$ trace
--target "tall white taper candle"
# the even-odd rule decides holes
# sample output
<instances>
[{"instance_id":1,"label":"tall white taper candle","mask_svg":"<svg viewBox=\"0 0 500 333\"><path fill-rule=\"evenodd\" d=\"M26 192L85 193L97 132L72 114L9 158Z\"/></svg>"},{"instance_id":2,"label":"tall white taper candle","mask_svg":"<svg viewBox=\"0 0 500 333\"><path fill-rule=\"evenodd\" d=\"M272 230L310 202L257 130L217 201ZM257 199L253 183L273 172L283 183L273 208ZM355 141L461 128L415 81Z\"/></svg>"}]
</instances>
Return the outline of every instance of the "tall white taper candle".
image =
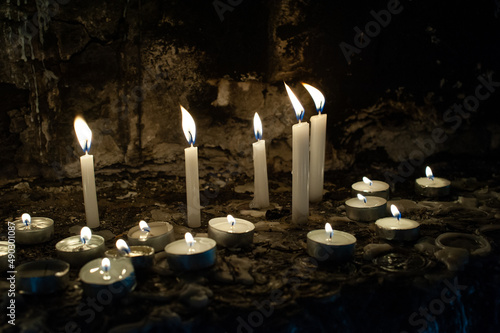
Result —
<instances>
[{"instance_id":1,"label":"tall white taper candle","mask_svg":"<svg viewBox=\"0 0 500 333\"><path fill-rule=\"evenodd\" d=\"M254 173L254 199L250 206L253 208L264 208L269 206L269 194L268 185L267 164L266 153L265 140L262 140L262 123L258 114L255 112L254 119L254 132L255 136L258 141L253 144Z\"/></svg>"}]
</instances>

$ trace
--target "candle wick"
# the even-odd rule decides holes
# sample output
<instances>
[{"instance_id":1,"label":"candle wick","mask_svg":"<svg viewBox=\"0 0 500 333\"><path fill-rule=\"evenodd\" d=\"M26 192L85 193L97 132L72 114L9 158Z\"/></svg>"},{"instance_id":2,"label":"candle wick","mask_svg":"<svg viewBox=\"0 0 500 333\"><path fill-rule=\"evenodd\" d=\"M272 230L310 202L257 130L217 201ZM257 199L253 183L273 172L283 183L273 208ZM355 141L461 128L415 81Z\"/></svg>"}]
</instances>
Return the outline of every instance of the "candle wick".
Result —
<instances>
[{"instance_id":1,"label":"candle wick","mask_svg":"<svg viewBox=\"0 0 500 333\"><path fill-rule=\"evenodd\" d=\"M195 146L194 145L192 141L191 143L191 147Z\"/></svg>"}]
</instances>

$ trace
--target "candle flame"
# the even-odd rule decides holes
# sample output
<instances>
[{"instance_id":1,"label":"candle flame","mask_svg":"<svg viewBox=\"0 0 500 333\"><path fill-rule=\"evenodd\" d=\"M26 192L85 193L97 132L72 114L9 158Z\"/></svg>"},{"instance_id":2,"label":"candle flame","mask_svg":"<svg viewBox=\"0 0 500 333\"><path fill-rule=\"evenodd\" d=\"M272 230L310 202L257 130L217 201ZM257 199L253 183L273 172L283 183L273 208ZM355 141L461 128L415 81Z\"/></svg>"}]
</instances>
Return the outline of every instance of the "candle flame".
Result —
<instances>
[{"instance_id":1,"label":"candle flame","mask_svg":"<svg viewBox=\"0 0 500 333\"><path fill-rule=\"evenodd\" d=\"M80 239L83 244L87 244L90 240L92 237L92 232L90 228L86 226L82 228L80 234Z\"/></svg>"},{"instance_id":2,"label":"candle flame","mask_svg":"<svg viewBox=\"0 0 500 333\"><path fill-rule=\"evenodd\" d=\"M92 136L92 132L89 127L85 121L81 116L77 116L74 121L74 127L77 137L78 140L84 152L84 153L88 153L89 150L91 145Z\"/></svg>"},{"instance_id":3,"label":"candle flame","mask_svg":"<svg viewBox=\"0 0 500 333\"><path fill-rule=\"evenodd\" d=\"M364 177L362 179L364 183L370 186L374 185L373 184L373 182L369 179L370 178Z\"/></svg>"},{"instance_id":4,"label":"candle flame","mask_svg":"<svg viewBox=\"0 0 500 333\"><path fill-rule=\"evenodd\" d=\"M27 227L31 225L31 216L29 214L25 213L23 214L22 215L21 219L23 223L26 227Z\"/></svg>"},{"instance_id":5,"label":"candle flame","mask_svg":"<svg viewBox=\"0 0 500 333\"><path fill-rule=\"evenodd\" d=\"M116 247L120 253L124 254L122 255L126 255L130 254L130 248L126 242L122 239L118 239L116 242Z\"/></svg>"},{"instance_id":6,"label":"candle flame","mask_svg":"<svg viewBox=\"0 0 500 333\"><path fill-rule=\"evenodd\" d=\"M183 131L187 141L189 145L194 145L196 138L196 126L194 120L190 114L184 107L180 106L182 115L182 123Z\"/></svg>"},{"instance_id":7,"label":"candle flame","mask_svg":"<svg viewBox=\"0 0 500 333\"><path fill-rule=\"evenodd\" d=\"M284 84L290 100L293 106L296 116L296 117L299 122L302 121L304 114L304 109L300 102L288 85L285 82Z\"/></svg>"},{"instance_id":8,"label":"candle flame","mask_svg":"<svg viewBox=\"0 0 500 333\"><path fill-rule=\"evenodd\" d=\"M253 125L254 123L254 134L256 139L258 140L262 139L263 129L262 123L260 118L257 112L256 112L254 116Z\"/></svg>"},{"instance_id":9,"label":"candle flame","mask_svg":"<svg viewBox=\"0 0 500 333\"><path fill-rule=\"evenodd\" d=\"M146 232L150 232L151 230L149 226L146 221L142 220L139 223L139 227L141 230L142 231Z\"/></svg>"},{"instance_id":10,"label":"candle flame","mask_svg":"<svg viewBox=\"0 0 500 333\"><path fill-rule=\"evenodd\" d=\"M194 244L196 242L193 237L191 233L187 232L185 234L185 240L188 246L191 248Z\"/></svg>"},{"instance_id":11,"label":"candle flame","mask_svg":"<svg viewBox=\"0 0 500 333\"><path fill-rule=\"evenodd\" d=\"M301 84L307 89L307 90L311 96L315 104L317 112L321 114L323 110L325 102L325 98L323 94L316 88L308 84L304 83Z\"/></svg>"},{"instance_id":12,"label":"candle flame","mask_svg":"<svg viewBox=\"0 0 500 333\"><path fill-rule=\"evenodd\" d=\"M428 166L427 166L425 171L426 173L426 177L432 180L434 180L434 176L430 167Z\"/></svg>"},{"instance_id":13,"label":"candle flame","mask_svg":"<svg viewBox=\"0 0 500 333\"><path fill-rule=\"evenodd\" d=\"M227 215L227 220L231 227L233 227L234 226L236 222L235 218L231 215Z\"/></svg>"},{"instance_id":14,"label":"candle flame","mask_svg":"<svg viewBox=\"0 0 500 333\"><path fill-rule=\"evenodd\" d=\"M111 263L110 262L109 258L103 258L101 262L101 268L104 272L108 272L110 268Z\"/></svg>"},{"instance_id":15,"label":"candle flame","mask_svg":"<svg viewBox=\"0 0 500 333\"><path fill-rule=\"evenodd\" d=\"M331 240L333 237L334 232L330 224L331 223L326 223L325 225L325 229L326 235L329 240Z\"/></svg>"},{"instance_id":16,"label":"candle flame","mask_svg":"<svg viewBox=\"0 0 500 333\"><path fill-rule=\"evenodd\" d=\"M361 201L363 201L366 205L367 201L367 198L364 196L358 193L357 196L357 198Z\"/></svg>"},{"instance_id":17,"label":"candle flame","mask_svg":"<svg viewBox=\"0 0 500 333\"><path fill-rule=\"evenodd\" d=\"M392 215L397 218L398 222L401 218L401 214L397 207L393 204L392 204L390 208L391 210Z\"/></svg>"}]
</instances>

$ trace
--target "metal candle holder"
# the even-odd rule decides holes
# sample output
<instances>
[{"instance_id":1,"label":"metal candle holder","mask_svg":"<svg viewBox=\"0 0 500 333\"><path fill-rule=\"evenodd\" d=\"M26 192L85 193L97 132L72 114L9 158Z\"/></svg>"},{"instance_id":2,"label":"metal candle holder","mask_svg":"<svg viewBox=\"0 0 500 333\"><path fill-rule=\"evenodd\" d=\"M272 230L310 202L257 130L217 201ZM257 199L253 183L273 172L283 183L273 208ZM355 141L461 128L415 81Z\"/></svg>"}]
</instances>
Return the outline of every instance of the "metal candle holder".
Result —
<instances>
[{"instance_id":1,"label":"metal candle holder","mask_svg":"<svg viewBox=\"0 0 500 333\"><path fill-rule=\"evenodd\" d=\"M129 245L144 245L149 246L154 248L155 252L159 252L163 250L166 245L174 241L175 239L173 227L170 223L164 222L150 222L148 224L151 229L151 234L144 240L139 237L141 230L139 226L135 226L130 229L127 235Z\"/></svg>"},{"instance_id":2,"label":"metal candle holder","mask_svg":"<svg viewBox=\"0 0 500 333\"><path fill-rule=\"evenodd\" d=\"M39 260L23 264L17 267L17 275L16 277L18 290L22 293L29 294L49 294L63 289L67 286L69 279L68 273L70 267L68 263L60 260L52 259L48 259L44 260Z\"/></svg>"},{"instance_id":3,"label":"metal candle holder","mask_svg":"<svg viewBox=\"0 0 500 333\"><path fill-rule=\"evenodd\" d=\"M326 241L325 230L322 229L310 231L307 235L307 251L310 256L322 262L345 262L350 260L353 258L355 249L356 239L353 235L342 231L334 230L334 236L331 243ZM339 241L335 241L337 237Z\"/></svg>"},{"instance_id":4,"label":"metal candle holder","mask_svg":"<svg viewBox=\"0 0 500 333\"><path fill-rule=\"evenodd\" d=\"M253 239L255 227L253 223L239 218L235 218L236 222L232 230L224 230L228 228L228 222L226 217L219 218L214 218L209 221L208 226L208 236L216 241L216 244L227 248L247 248L253 243Z\"/></svg>"},{"instance_id":5,"label":"metal candle holder","mask_svg":"<svg viewBox=\"0 0 500 333\"><path fill-rule=\"evenodd\" d=\"M49 241L53 237L54 231L54 222L52 219L44 217L31 217L31 224L29 228L25 226L22 220L18 220L14 221L15 225L16 233L16 243L21 244L36 244L43 243Z\"/></svg>"},{"instance_id":6,"label":"metal candle holder","mask_svg":"<svg viewBox=\"0 0 500 333\"><path fill-rule=\"evenodd\" d=\"M193 253L187 253L187 246L185 251L179 251L175 249L185 244L185 239L178 240L167 245L165 248L167 262L172 270L183 271L192 271L207 268L214 265L216 260L216 243L213 239L202 237L195 237L194 239L197 243L202 245L205 248L199 252Z\"/></svg>"},{"instance_id":7,"label":"metal candle holder","mask_svg":"<svg viewBox=\"0 0 500 333\"><path fill-rule=\"evenodd\" d=\"M130 246L130 254L125 255L121 254L119 250L115 249L110 249L105 252L105 256L109 258L119 259L120 258L128 258L130 259L135 270L138 273L144 270L150 269L154 264L155 256L155 252L154 248L150 246L143 246Z\"/></svg>"},{"instance_id":8,"label":"metal candle holder","mask_svg":"<svg viewBox=\"0 0 500 333\"><path fill-rule=\"evenodd\" d=\"M87 244L83 245L79 235L71 236L60 241L56 245L56 249L58 258L67 262L72 266L79 267L93 259L100 257L104 254L105 249L104 238L98 235L92 235L92 237Z\"/></svg>"}]
</instances>

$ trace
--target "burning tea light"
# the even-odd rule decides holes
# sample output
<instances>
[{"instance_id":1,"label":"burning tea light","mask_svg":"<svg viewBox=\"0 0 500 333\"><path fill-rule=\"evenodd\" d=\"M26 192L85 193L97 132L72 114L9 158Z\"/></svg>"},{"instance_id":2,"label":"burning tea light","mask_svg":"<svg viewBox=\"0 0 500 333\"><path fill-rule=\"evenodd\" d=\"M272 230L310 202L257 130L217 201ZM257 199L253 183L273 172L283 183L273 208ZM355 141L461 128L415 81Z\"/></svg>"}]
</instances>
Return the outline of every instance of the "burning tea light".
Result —
<instances>
[{"instance_id":1,"label":"burning tea light","mask_svg":"<svg viewBox=\"0 0 500 333\"><path fill-rule=\"evenodd\" d=\"M255 227L253 223L243 219L235 218L231 215L228 215L226 219L225 217L211 219L208 224L208 236L216 241L218 245L229 248L236 248L249 247L253 242L254 231Z\"/></svg>"},{"instance_id":2,"label":"burning tea light","mask_svg":"<svg viewBox=\"0 0 500 333\"><path fill-rule=\"evenodd\" d=\"M144 269L149 269L154 265L155 251L153 247L144 245L132 246L129 247L127 243L122 239L118 239L115 244L117 249L110 249L105 252L105 256L109 258L130 258L136 272L139 273Z\"/></svg>"},{"instance_id":3,"label":"burning tea light","mask_svg":"<svg viewBox=\"0 0 500 333\"><path fill-rule=\"evenodd\" d=\"M69 279L68 275L70 266L67 262L54 259L48 259L44 260L37 260L23 264L17 267L17 275L16 277L18 290L25 294L49 294L64 289L68 283Z\"/></svg>"},{"instance_id":4,"label":"burning tea light","mask_svg":"<svg viewBox=\"0 0 500 333\"><path fill-rule=\"evenodd\" d=\"M26 213L22 215L21 220L15 221L16 237L16 242L20 244L36 244L45 242L49 241L52 237L54 233L54 222L52 219L44 217L32 217Z\"/></svg>"},{"instance_id":5,"label":"burning tea light","mask_svg":"<svg viewBox=\"0 0 500 333\"><path fill-rule=\"evenodd\" d=\"M139 226L136 226L130 229L127 235L128 240L131 245L144 246L149 246L154 248L155 252L159 252L163 250L166 245L174 240L174 234L173 227L170 223L164 222L152 222L148 223L144 221L140 221Z\"/></svg>"},{"instance_id":6,"label":"burning tea light","mask_svg":"<svg viewBox=\"0 0 500 333\"><path fill-rule=\"evenodd\" d=\"M379 237L389 240L404 241L412 241L416 240L419 236L419 230L420 226L419 223L411 219L401 218L401 214L395 205L391 205L391 212L394 217L388 217L380 219L375 222Z\"/></svg>"},{"instance_id":7,"label":"burning tea light","mask_svg":"<svg viewBox=\"0 0 500 333\"><path fill-rule=\"evenodd\" d=\"M136 287L136 283L135 272L131 262L128 258L98 258L89 262L82 267L79 273L79 277L82 283L82 288L85 294L90 297L96 297L101 295L100 292L104 290L113 297L123 297Z\"/></svg>"},{"instance_id":8,"label":"burning tea light","mask_svg":"<svg viewBox=\"0 0 500 333\"><path fill-rule=\"evenodd\" d=\"M348 218L352 220L359 221L373 221L379 218L386 216L387 203L386 199L376 196L370 196L366 197L358 193L357 198L353 198L349 199L345 202L346 206L346 213Z\"/></svg>"},{"instance_id":9,"label":"burning tea light","mask_svg":"<svg viewBox=\"0 0 500 333\"><path fill-rule=\"evenodd\" d=\"M269 206L269 194L268 185L267 164L265 140L262 140L262 123L258 113L255 113L254 118L254 132L257 142L253 143L254 178L254 198L251 204L251 208L264 208Z\"/></svg>"},{"instance_id":10,"label":"burning tea light","mask_svg":"<svg viewBox=\"0 0 500 333\"><path fill-rule=\"evenodd\" d=\"M381 197L387 200L389 197L389 184L385 182L381 181L373 180L373 181L366 177L362 177L362 181L352 184L352 195L355 196L358 194L361 194L365 196L376 196Z\"/></svg>"},{"instance_id":11,"label":"burning tea light","mask_svg":"<svg viewBox=\"0 0 500 333\"><path fill-rule=\"evenodd\" d=\"M449 195L450 191L450 186L451 182L448 179L435 177L434 176L431 169L428 165L426 168L426 177L422 177L415 180L415 190L417 194L428 197L441 197Z\"/></svg>"},{"instance_id":12,"label":"burning tea light","mask_svg":"<svg viewBox=\"0 0 500 333\"><path fill-rule=\"evenodd\" d=\"M171 243L166 246L165 249L167 261L171 269L182 271L192 271L210 267L210 266L214 265L216 258L216 243L213 239L202 237L197 237L193 238L192 234L188 232L183 240L178 240Z\"/></svg>"},{"instance_id":13,"label":"burning tea light","mask_svg":"<svg viewBox=\"0 0 500 333\"><path fill-rule=\"evenodd\" d=\"M73 266L81 266L93 259L103 255L105 250L104 238L98 235L92 235L90 228L84 226L81 230L80 235L71 236L58 242L56 245L56 249L58 257Z\"/></svg>"},{"instance_id":14,"label":"burning tea light","mask_svg":"<svg viewBox=\"0 0 500 333\"><path fill-rule=\"evenodd\" d=\"M353 235L342 231L333 230L330 224L326 222L325 229L321 229L310 231L307 235L307 250L309 255L320 261L339 262L343 262L351 260L354 254L356 239Z\"/></svg>"}]
</instances>

